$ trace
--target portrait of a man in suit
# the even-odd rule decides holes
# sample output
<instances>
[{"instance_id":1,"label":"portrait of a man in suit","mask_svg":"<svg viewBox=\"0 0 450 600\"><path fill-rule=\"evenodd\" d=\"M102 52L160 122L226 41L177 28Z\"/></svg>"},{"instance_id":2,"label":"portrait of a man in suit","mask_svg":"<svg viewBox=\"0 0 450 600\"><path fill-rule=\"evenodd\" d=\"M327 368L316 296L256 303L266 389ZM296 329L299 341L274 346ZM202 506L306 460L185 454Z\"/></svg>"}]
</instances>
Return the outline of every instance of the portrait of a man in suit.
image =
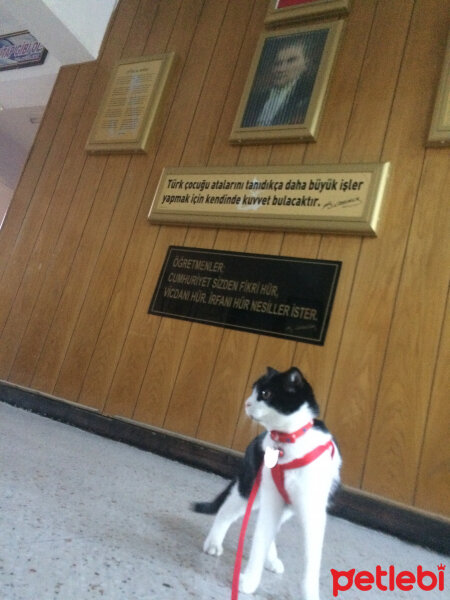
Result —
<instances>
[{"instance_id":1,"label":"portrait of a man in suit","mask_svg":"<svg viewBox=\"0 0 450 600\"><path fill-rule=\"evenodd\" d=\"M272 36L266 39L262 49L260 57L241 122L241 127L265 127L300 124L304 121L309 105L328 31L326 28L289 35Z\"/></svg>"}]
</instances>

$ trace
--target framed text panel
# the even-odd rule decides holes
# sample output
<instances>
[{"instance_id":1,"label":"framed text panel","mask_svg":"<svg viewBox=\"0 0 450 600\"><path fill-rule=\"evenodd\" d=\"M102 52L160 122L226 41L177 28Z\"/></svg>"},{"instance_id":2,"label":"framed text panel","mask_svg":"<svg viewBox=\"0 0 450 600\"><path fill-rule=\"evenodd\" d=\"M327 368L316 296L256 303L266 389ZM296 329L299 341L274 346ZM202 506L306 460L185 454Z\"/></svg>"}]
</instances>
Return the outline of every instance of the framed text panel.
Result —
<instances>
[{"instance_id":1,"label":"framed text panel","mask_svg":"<svg viewBox=\"0 0 450 600\"><path fill-rule=\"evenodd\" d=\"M149 309L150 314L186 320L320 345L324 345L340 271L341 263L337 261L315 260L278 256L171 246L168 250Z\"/></svg>"},{"instance_id":2,"label":"framed text panel","mask_svg":"<svg viewBox=\"0 0 450 600\"><path fill-rule=\"evenodd\" d=\"M173 53L121 60L116 66L112 74L89 136L86 148L90 153L131 152L138 152L142 153L146 151L151 130L157 115L174 57Z\"/></svg>"},{"instance_id":3,"label":"framed text panel","mask_svg":"<svg viewBox=\"0 0 450 600\"><path fill-rule=\"evenodd\" d=\"M281 167L165 168L162 173L149 214L149 220L153 223L173 223L183 225L190 223L197 225L248 228L371 235L376 235L378 222L389 171L389 163L367 163L361 164L291 166Z\"/></svg>"}]
</instances>

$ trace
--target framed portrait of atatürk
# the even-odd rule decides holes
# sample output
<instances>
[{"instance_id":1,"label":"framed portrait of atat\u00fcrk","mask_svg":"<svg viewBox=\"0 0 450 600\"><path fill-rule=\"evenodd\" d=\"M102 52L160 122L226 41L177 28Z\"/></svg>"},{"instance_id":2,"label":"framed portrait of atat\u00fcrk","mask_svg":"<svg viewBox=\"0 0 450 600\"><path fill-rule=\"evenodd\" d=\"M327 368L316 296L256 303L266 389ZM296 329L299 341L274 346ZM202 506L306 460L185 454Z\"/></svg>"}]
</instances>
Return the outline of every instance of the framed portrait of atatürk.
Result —
<instances>
[{"instance_id":1,"label":"framed portrait of atat\u00fcrk","mask_svg":"<svg viewBox=\"0 0 450 600\"><path fill-rule=\"evenodd\" d=\"M263 33L258 42L238 109L230 138L231 143L272 143L278 141L315 141L334 63L343 29L343 20L337 20L291 28L286 28Z\"/></svg>"},{"instance_id":2,"label":"framed portrait of atat\u00fcrk","mask_svg":"<svg viewBox=\"0 0 450 600\"><path fill-rule=\"evenodd\" d=\"M333 16L344 16L348 14L351 0L270 0L265 21L266 25L270 27L290 23Z\"/></svg>"}]
</instances>

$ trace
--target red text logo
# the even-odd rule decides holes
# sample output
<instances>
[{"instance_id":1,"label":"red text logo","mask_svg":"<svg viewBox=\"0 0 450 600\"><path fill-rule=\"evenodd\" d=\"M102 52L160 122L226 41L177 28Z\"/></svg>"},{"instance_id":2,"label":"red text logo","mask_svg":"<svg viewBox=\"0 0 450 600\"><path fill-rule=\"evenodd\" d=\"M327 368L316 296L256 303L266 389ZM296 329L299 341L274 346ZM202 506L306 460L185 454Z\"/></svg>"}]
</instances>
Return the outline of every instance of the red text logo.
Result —
<instances>
[{"instance_id":1,"label":"red text logo","mask_svg":"<svg viewBox=\"0 0 450 600\"><path fill-rule=\"evenodd\" d=\"M444 590L444 578L445 566L441 564L437 566L437 573L429 570L424 570L422 566L418 566L415 572L407 571L402 571L396 572L395 567L391 564L386 571L379 565L376 566L375 573L368 571L362 571L356 572L356 569L351 569L347 571L338 571L334 569L330 570L333 580L333 596L337 597L339 593L349 590L354 586L361 591L371 591L374 587L381 591L393 591L397 589L403 591L410 591L414 589L420 589L424 591L430 591L437 588L440 592Z\"/></svg>"}]
</instances>

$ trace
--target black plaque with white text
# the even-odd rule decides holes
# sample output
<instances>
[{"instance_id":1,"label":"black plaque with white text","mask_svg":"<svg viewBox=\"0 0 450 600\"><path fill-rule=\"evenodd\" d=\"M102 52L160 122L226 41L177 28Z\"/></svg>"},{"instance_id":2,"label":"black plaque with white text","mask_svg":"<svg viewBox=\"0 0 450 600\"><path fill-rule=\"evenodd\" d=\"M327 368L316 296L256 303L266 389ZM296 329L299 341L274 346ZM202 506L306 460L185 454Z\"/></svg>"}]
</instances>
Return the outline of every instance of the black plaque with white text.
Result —
<instances>
[{"instance_id":1,"label":"black plaque with white text","mask_svg":"<svg viewBox=\"0 0 450 600\"><path fill-rule=\"evenodd\" d=\"M148 312L157 315L192 321L321 345L324 343L340 271L341 263L337 261L302 259L287 257L170 246L168 250Z\"/></svg>"}]
</instances>

